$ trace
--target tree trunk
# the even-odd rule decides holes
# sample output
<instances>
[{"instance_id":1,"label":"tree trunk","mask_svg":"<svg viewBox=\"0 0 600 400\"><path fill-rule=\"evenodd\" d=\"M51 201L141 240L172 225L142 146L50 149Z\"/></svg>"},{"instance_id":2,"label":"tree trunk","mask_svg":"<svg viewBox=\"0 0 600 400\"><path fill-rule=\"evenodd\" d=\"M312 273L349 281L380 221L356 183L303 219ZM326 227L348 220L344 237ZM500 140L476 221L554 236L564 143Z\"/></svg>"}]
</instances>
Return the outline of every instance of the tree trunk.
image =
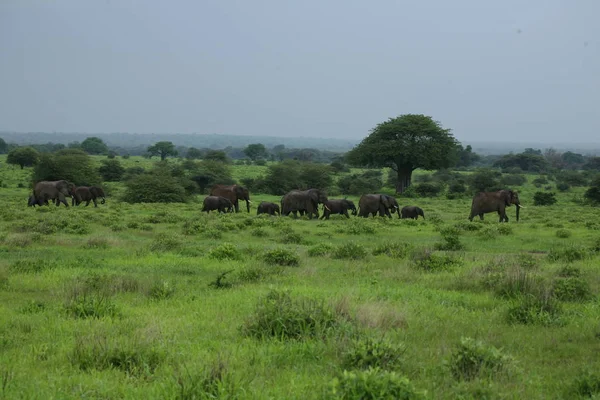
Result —
<instances>
[{"instance_id":1,"label":"tree trunk","mask_svg":"<svg viewBox=\"0 0 600 400\"><path fill-rule=\"evenodd\" d=\"M413 169L409 167L410 168L398 168L397 172L396 193L401 194L410 186Z\"/></svg>"}]
</instances>

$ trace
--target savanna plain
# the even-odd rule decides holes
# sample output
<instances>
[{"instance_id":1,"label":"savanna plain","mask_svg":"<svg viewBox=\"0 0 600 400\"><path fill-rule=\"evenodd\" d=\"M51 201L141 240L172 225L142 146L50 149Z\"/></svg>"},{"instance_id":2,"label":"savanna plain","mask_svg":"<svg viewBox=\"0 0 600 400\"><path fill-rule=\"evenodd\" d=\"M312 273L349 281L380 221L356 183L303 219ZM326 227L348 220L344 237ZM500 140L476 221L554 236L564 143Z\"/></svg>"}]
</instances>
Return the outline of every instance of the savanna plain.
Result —
<instances>
[{"instance_id":1,"label":"savanna plain","mask_svg":"<svg viewBox=\"0 0 600 400\"><path fill-rule=\"evenodd\" d=\"M516 223L514 206L507 210L511 222L500 224L496 214L487 214L484 221L467 221L472 197L411 199L396 195L400 206L417 205L424 209L426 219L412 220L334 216L327 220L256 215L256 205L263 200L279 203L279 197L251 193L252 211L235 214L201 213L203 195L186 204L129 204L118 200L122 184L107 184L107 203L98 207L27 207L31 171L7 166L3 157L0 178L0 398L15 399L147 398L184 399L224 398L239 399L481 398L548 399L593 397L600 393L600 272L600 214L597 208L581 204L582 188L557 193L558 202L551 206L533 206L534 175L527 175L529 182L518 188L523 211ZM259 174L262 167L233 166L235 179ZM148 160L133 156L127 163L152 164Z\"/></svg>"}]
</instances>

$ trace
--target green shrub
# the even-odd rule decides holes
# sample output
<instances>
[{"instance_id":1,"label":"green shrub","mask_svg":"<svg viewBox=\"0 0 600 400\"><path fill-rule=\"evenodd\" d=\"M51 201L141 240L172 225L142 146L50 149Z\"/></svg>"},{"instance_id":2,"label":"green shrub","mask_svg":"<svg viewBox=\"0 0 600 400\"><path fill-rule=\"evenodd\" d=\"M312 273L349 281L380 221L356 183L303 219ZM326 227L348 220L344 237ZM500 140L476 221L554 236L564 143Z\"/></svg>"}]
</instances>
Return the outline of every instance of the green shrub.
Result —
<instances>
[{"instance_id":1,"label":"green shrub","mask_svg":"<svg viewBox=\"0 0 600 400\"><path fill-rule=\"evenodd\" d=\"M520 253L517 257L517 262L520 267L526 270L531 270L536 268L539 264L538 259L530 254L524 253Z\"/></svg>"},{"instance_id":2,"label":"green shrub","mask_svg":"<svg viewBox=\"0 0 600 400\"><path fill-rule=\"evenodd\" d=\"M439 250L452 251L458 251L464 249L464 245L460 242L460 230L455 227L445 227L440 232L443 241L435 244L435 249Z\"/></svg>"},{"instance_id":3,"label":"green shrub","mask_svg":"<svg viewBox=\"0 0 600 400\"><path fill-rule=\"evenodd\" d=\"M570 245L565 247L555 247L551 248L548 254L548 259L551 261L557 261L572 262L582 260L589 256L588 250L581 246L574 245Z\"/></svg>"},{"instance_id":4,"label":"green shrub","mask_svg":"<svg viewBox=\"0 0 600 400\"><path fill-rule=\"evenodd\" d=\"M326 307L322 301L305 298L294 299L287 293L276 291L270 291L264 298L260 300L253 314L246 321L242 327L242 334L260 339L299 340L313 338L321 338L329 334L337 327L338 323L334 312Z\"/></svg>"},{"instance_id":5,"label":"green shrub","mask_svg":"<svg viewBox=\"0 0 600 400\"><path fill-rule=\"evenodd\" d=\"M279 237L279 242L285 244L301 244L305 243L305 240L302 234L299 233L292 230L287 230L289 231L282 232L282 233Z\"/></svg>"},{"instance_id":6,"label":"green shrub","mask_svg":"<svg viewBox=\"0 0 600 400\"><path fill-rule=\"evenodd\" d=\"M594 205L596 205L600 203L600 175L599 175L595 178L594 178L590 184L590 186L586 191L584 195L584 198L590 203Z\"/></svg>"},{"instance_id":7,"label":"green shrub","mask_svg":"<svg viewBox=\"0 0 600 400\"><path fill-rule=\"evenodd\" d=\"M268 232L264 229L260 227L255 227L257 228L252 229L250 233L252 236L261 238L269 236Z\"/></svg>"},{"instance_id":8,"label":"green shrub","mask_svg":"<svg viewBox=\"0 0 600 400\"><path fill-rule=\"evenodd\" d=\"M39 273L59 267L59 264L55 260L44 258L34 259L36 260L28 259L23 259L15 261L10 267L10 271L16 273Z\"/></svg>"},{"instance_id":9,"label":"green shrub","mask_svg":"<svg viewBox=\"0 0 600 400\"><path fill-rule=\"evenodd\" d=\"M208 257L212 259L221 260L240 260L242 257L240 250L234 245L230 243L223 243L211 249L208 253Z\"/></svg>"},{"instance_id":10,"label":"green shrub","mask_svg":"<svg viewBox=\"0 0 600 400\"><path fill-rule=\"evenodd\" d=\"M325 398L334 399L350 399L373 400L404 400L425 399L425 392L417 391L408 378L398 375L396 372L384 371L377 369L369 369L365 371L344 371L330 383L330 391Z\"/></svg>"},{"instance_id":11,"label":"green shrub","mask_svg":"<svg viewBox=\"0 0 600 400\"><path fill-rule=\"evenodd\" d=\"M78 293L68 300L65 306L65 310L68 315L73 317L83 319L90 318L117 317L121 315L116 305L108 295L103 293Z\"/></svg>"},{"instance_id":12,"label":"green shrub","mask_svg":"<svg viewBox=\"0 0 600 400\"><path fill-rule=\"evenodd\" d=\"M420 197L436 197L440 193L443 188L442 186L432 183L419 183L421 184L412 185L416 194Z\"/></svg>"},{"instance_id":13,"label":"green shrub","mask_svg":"<svg viewBox=\"0 0 600 400\"><path fill-rule=\"evenodd\" d=\"M156 280L150 287L148 291L148 296L155 300L162 300L170 298L174 295L175 289L169 282L160 280Z\"/></svg>"},{"instance_id":14,"label":"green shrub","mask_svg":"<svg viewBox=\"0 0 600 400\"><path fill-rule=\"evenodd\" d=\"M367 255L367 250L360 244L353 242L347 242L335 248L333 252L332 257L338 259L364 259Z\"/></svg>"},{"instance_id":15,"label":"green shrub","mask_svg":"<svg viewBox=\"0 0 600 400\"><path fill-rule=\"evenodd\" d=\"M503 174L500 180L501 184L508 187L513 186L521 186L527 182L527 178L523 175L519 174Z\"/></svg>"},{"instance_id":16,"label":"green shrub","mask_svg":"<svg viewBox=\"0 0 600 400\"><path fill-rule=\"evenodd\" d=\"M553 297L544 292L539 294L529 294L518 299L508 310L507 317L507 322L515 324L528 324L551 325L560 325L564 321L560 318L561 310L560 303Z\"/></svg>"},{"instance_id":17,"label":"green shrub","mask_svg":"<svg viewBox=\"0 0 600 400\"><path fill-rule=\"evenodd\" d=\"M154 173L147 173L136 176L134 179L130 179L125 182L126 189L122 197L122 201L130 203L181 203L186 202L188 198L184 187L180 180L173 177L166 171L157 171Z\"/></svg>"},{"instance_id":18,"label":"green shrub","mask_svg":"<svg viewBox=\"0 0 600 400\"><path fill-rule=\"evenodd\" d=\"M569 386L566 393L564 394L564 398L597 398L597 395L600 394L600 375L595 371L585 371L578 374L572 385Z\"/></svg>"},{"instance_id":19,"label":"green shrub","mask_svg":"<svg viewBox=\"0 0 600 400\"><path fill-rule=\"evenodd\" d=\"M537 206L547 206L555 204L557 201L555 195L556 194L551 192L547 193L545 192L541 192L537 191L539 192L535 192L533 199L534 201L534 205Z\"/></svg>"},{"instance_id":20,"label":"green shrub","mask_svg":"<svg viewBox=\"0 0 600 400\"><path fill-rule=\"evenodd\" d=\"M477 378L484 378L493 379L497 374L505 372L512 362L512 357L506 355L500 350L492 346L486 345L480 341L467 337L463 337L457 349L454 350L449 361L449 365L452 375L458 380L471 380Z\"/></svg>"},{"instance_id":21,"label":"green shrub","mask_svg":"<svg viewBox=\"0 0 600 400\"><path fill-rule=\"evenodd\" d=\"M561 183L557 183L556 188L561 192L565 192L569 191L571 186L568 183L564 182L559 182Z\"/></svg>"},{"instance_id":22,"label":"green shrub","mask_svg":"<svg viewBox=\"0 0 600 400\"><path fill-rule=\"evenodd\" d=\"M398 259L406 257L413 248L411 244L404 242L400 242L386 241L386 242L379 244L373 249L372 254L376 256L379 255L386 255L393 258L398 258Z\"/></svg>"},{"instance_id":23,"label":"green shrub","mask_svg":"<svg viewBox=\"0 0 600 400\"><path fill-rule=\"evenodd\" d=\"M337 183L339 191L344 194L355 195L360 195L364 193L376 193L380 191L383 185L383 179L382 181L381 171L367 171L360 174L351 174L340 177Z\"/></svg>"},{"instance_id":24,"label":"green shrub","mask_svg":"<svg viewBox=\"0 0 600 400\"><path fill-rule=\"evenodd\" d=\"M109 245L107 240L105 238L99 237L93 237L95 238L91 238L85 243L84 248L89 249L108 249Z\"/></svg>"},{"instance_id":25,"label":"green shrub","mask_svg":"<svg viewBox=\"0 0 600 400\"><path fill-rule=\"evenodd\" d=\"M371 234L375 234L376 230L372 223L372 221L361 218L356 218L347 221L336 231L339 233L345 233L355 235Z\"/></svg>"},{"instance_id":26,"label":"green shrub","mask_svg":"<svg viewBox=\"0 0 600 400\"><path fill-rule=\"evenodd\" d=\"M541 186L549 183L547 178L543 176L541 176L536 178L531 182L537 187L541 187Z\"/></svg>"},{"instance_id":27,"label":"green shrub","mask_svg":"<svg viewBox=\"0 0 600 400\"><path fill-rule=\"evenodd\" d=\"M272 265L293 266L298 266L300 263L300 258L298 254L294 251L283 248L279 248L266 251L263 255L263 260L268 264Z\"/></svg>"},{"instance_id":28,"label":"green shrub","mask_svg":"<svg viewBox=\"0 0 600 400\"><path fill-rule=\"evenodd\" d=\"M411 258L414 266L418 269L428 272L434 272L445 271L450 269L459 263L458 260L446 255L434 254L430 249L417 249L411 253Z\"/></svg>"},{"instance_id":29,"label":"green shrub","mask_svg":"<svg viewBox=\"0 0 600 400\"><path fill-rule=\"evenodd\" d=\"M178 237L164 233L158 233L155 237L149 247L151 251L156 252L164 252L178 250L182 246L182 242Z\"/></svg>"},{"instance_id":30,"label":"green shrub","mask_svg":"<svg viewBox=\"0 0 600 400\"><path fill-rule=\"evenodd\" d=\"M465 195L467 191L467 187L462 183L454 182L448 186L448 190L446 196L448 199L452 199L459 198Z\"/></svg>"},{"instance_id":31,"label":"green shrub","mask_svg":"<svg viewBox=\"0 0 600 400\"><path fill-rule=\"evenodd\" d=\"M358 369L379 368L385 370L394 370L400 367L403 355L406 350L404 344L396 344L384 339L366 337L354 341L344 355L342 365L346 369Z\"/></svg>"},{"instance_id":32,"label":"green shrub","mask_svg":"<svg viewBox=\"0 0 600 400\"><path fill-rule=\"evenodd\" d=\"M566 277L559 277L554 280L552 291L555 298L562 301L583 301L588 300L591 296L591 291L587 280L578 276L570 276Z\"/></svg>"},{"instance_id":33,"label":"green shrub","mask_svg":"<svg viewBox=\"0 0 600 400\"><path fill-rule=\"evenodd\" d=\"M496 294L505 298L518 298L521 296L537 292L540 288L540 283L528 272L520 268L512 268L512 269L505 271L503 278L495 287Z\"/></svg>"},{"instance_id":34,"label":"green shrub","mask_svg":"<svg viewBox=\"0 0 600 400\"><path fill-rule=\"evenodd\" d=\"M261 265L251 265L245 267L236 272L237 279L241 282L257 282L262 280L269 275L269 271Z\"/></svg>"},{"instance_id":35,"label":"green shrub","mask_svg":"<svg viewBox=\"0 0 600 400\"><path fill-rule=\"evenodd\" d=\"M201 369L200 372L191 372L186 368L184 373L178 369L175 377L178 389L174 399L178 400L223 399L236 399L240 396L236 393L238 391L237 384L233 379L225 363L219 358L209 365Z\"/></svg>"},{"instance_id":36,"label":"green shrub","mask_svg":"<svg viewBox=\"0 0 600 400\"><path fill-rule=\"evenodd\" d=\"M331 253L334 247L329 243L320 243L313 246L308 249L308 255L312 257L316 257L323 256L327 255Z\"/></svg>"},{"instance_id":37,"label":"green shrub","mask_svg":"<svg viewBox=\"0 0 600 400\"><path fill-rule=\"evenodd\" d=\"M555 235L559 238L568 238L572 235L571 231L570 231L566 229L560 229L556 231Z\"/></svg>"}]
</instances>

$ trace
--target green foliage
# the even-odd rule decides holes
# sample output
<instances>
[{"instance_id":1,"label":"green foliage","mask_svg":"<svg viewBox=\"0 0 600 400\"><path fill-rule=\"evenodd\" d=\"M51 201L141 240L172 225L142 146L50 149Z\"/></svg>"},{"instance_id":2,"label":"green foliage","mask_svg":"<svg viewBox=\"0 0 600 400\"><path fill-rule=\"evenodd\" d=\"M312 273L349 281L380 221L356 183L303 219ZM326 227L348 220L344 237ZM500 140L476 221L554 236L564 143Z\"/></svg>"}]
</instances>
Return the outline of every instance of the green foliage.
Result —
<instances>
[{"instance_id":1,"label":"green foliage","mask_svg":"<svg viewBox=\"0 0 600 400\"><path fill-rule=\"evenodd\" d=\"M543 283L539 282L531 273L521 268L511 268L504 271L501 278L494 286L494 290L497 295L504 298L515 299L519 298L524 295L535 294L543 291Z\"/></svg>"},{"instance_id":2,"label":"green foliage","mask_svg":"<svg viewBox=\"0 0 600 400\"><path fill-rule=\"evenodd\" d=\"M452 199L459 198L465 195L467 191L467 190L466 186L462 183L454 182L448 186L448 188L446 196L448 199Z\"/></svg>"},{"instance_id":3,"label":"green foliage","mask_svg":"<svg viewBox=\"0 0 600 400\"><path fill-rule=\"evenodd\" d=\"M63 149L54 154L43 154L34 169L32 178L33 182L46 181L68 180L78 186L89 186L100 185L101 181L100 176L89 155L82 151L77 149Z\"/></svg>"},{"instance_id":4,"label":"green foliage","mask_svg":"<svg viewBox=\"0 0 600 400\"><path fill-rule=\"evenodd\" d=\"M576 245L572 244L567 246L561 247L552 247L548 254L548 259L551 261L557 261L572 262L582 260L588 257L589 253L587 249L581 246Z\"/></svg>"},{"instance_id":5,"label":"green foliage","mask_svg":"<svg viewBox=\"0 0 600 400\"><path fill-rule=\"evenodd\" d=\"M298 340L314 338L322 338L328 335L339 325L335 313L325 306L324 302L307 298L292 298L288 293L271 290L264 298L260 300L254 312L245 322L241 329L243 335L261 339Z\"/></svg>"},{"instance_id":6,"label":"green foliage","mask_svg":"<svg viewBox=\"0 0 600 400\"><path fill-rule=\"evenodd\" d=\"M202 158L204 154L202 151L194 147L192 147L188 148L185 158L189 160L194 160Z\"/></svg>"},{"instance_id":7,"label":"green foliage","mask_svg":"<svg viewBox=\"0 0 600 400\"><path fill-rule=\"evenodd\" d=\"M555 204L557 201L555 193L549 192L539 192L539 191L534 194L533 198L535 207L536 206L547 206Z\"/></svg>"},{"instance_id":8,"label":"green foliage","mask_svg":"<svg viewBox=\"0 0 600 400\"><path fill-rule=\"evenodd\" d=\"M241 252L236 246L230 243L223 243L211 249L208 254L209 258L220 260L238 260L242 258Z\"/></svg>"},{"instance_id":9,"label":"green foliage","mask_svg":"<svg viewBox=\"0 0 600 400\"><path fill-rule=\"evenodd\" d=\"M428 272L437 272L450 270L453 267L459 263L457 259L446 255L436 254L428 249L415 249L411 255L411 259L415 268Z\"/></svg>"},{"instance_id":10,"label":"green foliage","mask_svg":"<svg viewBox=\"0 0 600 400\"><path fill-rule=\"evenodd\" d=\"M498 171L487 168L480 168L468 177L469 188L472 193L485 192L490 192L499 190L503 189L500 180L502 174Z\"/></svg>"},{"instance_id":11,"label":"green foliage","mask_svg":"<svg viewBox=\"0 0 600 400\"><path fill-rule=\"evenodd\" d=\"M16 147L8 153L6 160L7 164L19 165L21 169L27 166L27 167L36 165L39 161L40 155L36 150L30 147Z\"/></svg>"},{"instance_id":12,"label":"green foliage","mask_svg":"<svg viewBox=\"0 0 600 400\"><path fill-rule=\"evenodd\" d=\"M217 184L230 185L236 182L233 180L230 166L220 161L212 160L204 160L197 163L195 168L190 172L191 178L199 187L201 193L205 193L208 189Z\"/></svg>"},{"instance_id":13,"label":"green foliage","mask_svg":"<svg viewBox=\"0 0 600 400\"><path fill-rule=\"evenodd\" d=\"M283 248L276 248L278 249L267 250L263 255L263 260L268 264L272 265L293 266L298 266L300 263L300 258L296 252Z\"/></svg>"},{"instance_id":14,"label":"green foliage","mask_svg":"<svg viewBox=\"0 0 600 400\"><path fill-rule=\"evenodd\" d=\"M435 197L442 191L443 187L439 185L432 183L419 183L421 184L416 184L412 186L414 191L418 197Z\"/></svg>"},{"instance_id":15,"label":"green foliage","mask_svg":"<svg viewBox=\"0 0 600 400\"><path fill-rule=\"evenodd\" d=\"M59 266L57 262L58 261L46 259L21 259L12 264L9 269L11 272L18 273L39 273L57 268Z\"/></svg>"},{"instance_id":16,"label":"green foliage","mask_svg":"<svg viewBox=\"0 0 600 400\"><path fill-rule=\"evenodd\" d=\"M354 242L347 242L335 248L332 254L332 257L338 259L355 259L353 260L362 259L367 257L367 250L361 244Z\"/></svg>"},{"instance_id":17,"label":"green foliage","mask_svg":"<svg viewBox=\"0 0 600 400\"><path fill-rule=\"evenodd\" d=\"M178 250L182 246L182 242L177 236L171 235L167 233L158 233L155 237L150 246L150 250L156 252L162 252Z\"/></svg>"},{"instance_id":18,"label":"green foliage","mask_svg":"<svg viewBox=\"0 0 600 400\"><path fill-rule=\"evenodd\" d=\"M104 293L89 293L84 292L74 294L67 302L65 305L65 310L68 315L73 317L82 319L91 318L99 318L110 317L112 318L120 316L120 312L116 305L112 300L111 296Z\"/></svg>"},{"instance_id":19,"label":"green foliage","mask_svg":"<svg viewBox=\"0 0 600 400\"><path fill-rule=\"evenodd\" d=\"M245 155L253 161L257 161L259 159L263 159L267 157L268 153L266 148L262 143L259 143L255 144L249 144L243 151Z\"/></svg>"},{"instance_id":20,"label":"green foliage","mask_svg":"<svg viewBox=\"0 0 600 400\"><path fill-rule=\"evenodd\" d=\"M405 346L400 343L392 343L391 341L378 338L367 337L359 339L353 341L350 347L345 353L343 357L342 366L346 369L361 369L378 368L384 370L395 370L401 367L402 358L406 350Z\"/></svg>"},{"instance_id":21,"label":"green foliage","mask_svg":"<svg viewBox=\"0 0 600 400\"><path fill-rule=\"evenodd\" d=\"M585 174L580 172L576 171L563 170L556 174L556 178L557 182L561 182L566 183L573 187L583 187L588 185L588 179Z\"/></svg>"},{"instance_id":22,"label":"green foliage","mask_svg":"<svg viewBox=\"0 0 600 400\"><path fill-rule=\"evenodd\" d=\"M109 159L107 160L102 160L102 166L100 166L98 170L104 181L113 182L120 181L125 173L125 168L121 164L119 160L113 159Z\"/></svg>"},{"instance_id":23,"label":"green foliage","mask_svg":"<svg viewBox=\"0 0 600 400\"><path fill-rule=\"evenodd\" d=\"M564 192L569 191L571 187L568 183L564 182L560 182L558 183L557 183L556 187L560 192Z\"/></svg>"},{"instance_id":24,"label":"green foliage","mask_svg":"<svg viewBox=\"0 0 600 400\"><path fill-rule=\"evenodd\" d=\"M584 196L586 200L593 204L600 204L600 176L596 176L592 181L589 188L585 192Z\"/></svg>"},{"instance_id":25,"label":"green foliage","mask_svg":"<svg viewBox=\"0 0 600 400\"><path fill-rule=\"evenodd\" d=\"M334 399L343 399L348 400L352 399L371 400L408 400L425 399L425 392L417 391L408 378L402 376L392 371L384 371L376 368L372 368L365 371L344 371L330 383L330 391L325 398Z\"/></svg>"},{"instance_id":26,"label":"green foliage","mask_svg":"<svg viewBox=\"0 0 600 400\"><path fill-rule=\"evenodd\" d=\"M168 141L160 141L151 146L147 147L147 151L150 157L155 156L160 156L161 161L165 159L170 156L174 157L178 155L178 153L175 148L175 146L172 142Z\"/></svg>"},{"instance_id":27,"label":"green foliage","mask_svg":"<svg viewBox=\"0 0 600 400\"><path fill-rule=\"evenodd\" d=\"M460 242L460 230L455 227L446 227L440 231L443 241L435 244L435 248L438 250L452 251L456 251L463 250L465 246Z\"/></svg>"},{"instance_id":28,"label":"green foliage","mask_svg":"<svg viewBox=\"0 0 600 400\"><path fill-rule=\"evenodd\" d=\"M205 161L214 161L226 164L230 163L231 160L227 157L227 155L224 151L218 150L207 150L203 157L204 162Z\"/></svg>"},{"instance_id":29,"label":"green foliage","mask_svg":"<svg viewBox=\"0 0 600 400\"><path fill-rule=\"evenodd\" d=\"M0 138L0 154L4 154L8 152L8 145L4 139L2 138Z\"/></svg>"},{"instance_id":30,"label":"green foliage","mask_svg":"<svg viewBox=\"0 0 600 400\"><path fill-rule=\"evenodd\" d=\"M507 315L507 322L515 324L525 324L554 325L561 325L563 322L560 316L562 309L559 302L552 296L547 293L539 293L535 294L529 294L519 298L508 310Z\"/></svg>"},{"instance_id":31,"label":"green foliage","mask_svg":"<svg viewBox=\"0 0 600 400\"><path fill-rule=\"evenodd\" d=\"M340 178L337 183L339 191L344 194L359 195L366 193L378 193L383 185L381 170L368 170L362 173L346 175Z\"/></svg>"},{"instance_id":32,"label":"green foliage","mask_svg":"<svg viewBox=\"0 0 600 400\"><path fill-rule=\"evenodd\" d=\"M313 246L308 249L308 255L312 257L316 257L325 256L329 254L333 251L334 247L329 243L320 243Z\"/></svg>"},{"instance_id":33,"label":"green foliage","mask_svg":"<svg viewBox=\"0 0 600 400\"><path fill-rule=\"evenodd\" d=\"M238 399L237 392L236 384L233 380L225 364L221 359L218 359L210 365L205 367L199 373L191 373L186 370L186 374L178 373L176 377L178 390L174 399L179 400Z\"/></svg>"},{"instance_id":34,"label":"green foliage","mask_svg":"<svg viewBox=\"0 0 600 400\"><path fill-rule=\"evenodd\" d=\"M558 238L567 238L571 237L572 234L571 231L570 231L566 229L558 229L555 234Z\"/></svg>"},{"instance_id":35,"label":"green foliage","mask_svg":"<svg viewBox=\"0 0 600 400\"><path fill-rule=\"evenodd\" d=\"M584 301L591 298L591 290L588 281L584 278L580 276L581 272L577 269L564 271L564 268L559 276L554 280L552 290L553 296L559 300L564 301Z\"/></svg>"},{"instance_id":36,"label":"green foliage","mask_svg":"<svg viewBox=\"0 0 600 400\"><path fill-rule=\"evenodd\" d=\"M82 142L80 146L82 150L89 154L95 155L102 154L106 154L108 151L108 147L103 140L97 137L88 137Z\"/></svg>"},{"instance_id":37,"label":"green foliage","mask_svg":"<svg viewBox=\"0 0 600 400\"><path fill-rule=\"evenodd\" d=\"M157 281L153 282L148 291L148 296L155 300L163 300L171 298L175 294L175 289L172 284L167 281L159 280L155 280Z\"/></svg>"},{"instance_id":38,"label":"green foliage","mask_svg":"<svg viewBox=\"0 0 600 400\"><path fill-rule=\"evenodd\" d=\"M413 248L411 244L404 242L387 241L377 245L373 250L372 254L376 256L379 255L386 255L392 258L396 258L398 259L405 258Z\"/></svg>"},{"instance_id":39,"label":"green foliage","mask_svg":"<svg viewBox=\"0 0 600 400\"><path fill-rule=\"evenodd\" d=\"M524 185L527 181L527 179L524 175L518 174L503 174L500 180L500 184L507 187L514 186L520 186Z\"/></svg>"},{"instance_id":40,"label":"green foliage","mask_svg":"<svg viewBox=\"0 0 600 400\"><path fill-rule=\"evenodd\" d=\"M508 154L503 156L492 165L495 167L499 167L504 170L513 167L517 167L524 171L535 172L542 172L547 170L549 166L545 158L541 155L526 153L520 153L518 154Z\"/></svg>"},{"instance_id":41,"label":"green foliage","mask_svg":"<svg viewBox=\"0 0 600 400\"><path fill-rule=\"evenodd\" d=\"M588 398L595 399L600 392L600 375L595 371L584 371L577 376L566 392L564 398L580 398L578 399Z\"/></svg>"},{"instance_id":42,"label":"green foliage","mask_svg":"<svg viewBox=\"0 0 600 400\"><path fill-rule=\"evenodd\" d=\"M391 166L393 170L400 171L399 176L401 180L398 188L401 192L410 185L410 180L413 170L417 168L429 170L449 167L455 163L457 158L456 149L457 142L448 129L443 129L440 124L427 115L405 114L379 124L373 129L371 134L358 145L346 154L346 159L350 164L359 166L386 167Z\"/></svg>"},{"instance_id":43,"label":"green foliage","mask_svg":"<svg viewBox=\"0 0 600 400\"><path fill-rule=\"evenodd\" d=\"M126 189L122 197L122 200L129 203L171 203L186 202L188 198L184 187L179 180L175 179L166 171L158 172L156 173L148 173L140 175L125 182Z\"/></svg>"},{"instance_id":44,"label":"green foliage","mask_svg":"<svg viewBox=\"0 0 600 400\"><path fill-rule=\"evenodd\" d=\"M451 372L455 379L460 380L472 380L476 378L485 378L492 379L501 373L505 372L513 361L512 357L504 354L501 350L483 343L472 338L462 337L459 346L453 352L449 361L449 365Z\"/></svg>"},{"instance_id":45,"label":"green foliage","mask_svg":"<svg viewBox=\"0 0 600 400\"><path fill-rule=\"evenodd\" d=\"M261 179L260 188L267 193L277 195L282 195L292 190L300 189L304 190L312 188L326 190L332 185L332 176L330 167L325 164L310 163L291 160L282 161L284 162L269 165L265 177Z\"/></svg>"}]
</instances>

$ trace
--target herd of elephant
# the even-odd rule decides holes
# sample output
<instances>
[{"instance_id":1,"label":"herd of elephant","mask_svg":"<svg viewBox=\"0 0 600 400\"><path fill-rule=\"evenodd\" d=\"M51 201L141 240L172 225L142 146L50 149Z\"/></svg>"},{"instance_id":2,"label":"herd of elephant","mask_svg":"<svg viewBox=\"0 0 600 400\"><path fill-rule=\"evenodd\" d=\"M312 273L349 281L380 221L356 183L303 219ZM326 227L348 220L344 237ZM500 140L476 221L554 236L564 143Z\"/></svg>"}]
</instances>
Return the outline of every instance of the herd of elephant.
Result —
<instances>
[{"instance_id":1,"label":"herd of elephant","mask_svg":"<svg viewBox=\"0 0 600 400\"><path fill-rule=\"evenodd\" d=\"M96 199L101 199L101 205L106 203L105 194L102 188L95 186L83 186L77 187L71 182L63 180L57 181L39 181L34 187L33 191L28 200L28 206L32 207L45 205L49 205L49 202L55 203L57 207L62 203L67 207L69 206L67 198L71 198L71 205L79 205L83 202L86 202L85 206L88 206L92 201L95 207L97 207L97 203Z\"/></svg>"},{"instance_id":2,"label":"herd of elephant","mask_svg":"<svg viewBox=\"0 0 600 400\"><path fill-rule=\"evenodd\" d=\"M296 217L300 215L307 215L309 219L319 218L319 205L323 204L323 213L320 218L329 219L331 214L340 214L349 218L349 211L354 215L366 218L370 216L387 216L392 219L392 213L397 213L398 217L402 219L408 218L417 220L419 216L425 218L423 210L415 206L405 206L401 210L395 197L383 194L365 194L360 197L358 209L352 201L345 199L328 199L324 192L318 189L292 190L282 197L279 204L262 201L257 208L257 214L263 214L287 216L292 214ZM482 221L485 213L498 212L500 222L508 222L506 208L515 203L516 209L516 220L519 221L519 211L521 207L517 192L510 190L503 190L495 192L481 192L475 195L473 199L469 221L478 215ZM202 212L216 211L224 213L229 212L239 212L239 200L246 201L246 209L250 213L250 204L249 191L244 187L237 185L216 185L211 191L209 196L204 199Z\"/></svg>"},{"instance_id":3,"label":"herd of elephant","mask_svg":"<svg viewBox=\"0 0 600 400\"><path fill-rule=\"evenodd\" d=\"M352 201L345 199L328 199L324 192L318 189L307 190L292 190L281 198L280 205L272 202L261 202L257 208L257 214L263 214L287 216L292 214L296 217L300 215L307 215L309 219L319 218L319 205L323 204L323 213L320 218L329 219L331 214L340 214L349 218L349 211L354 215L366 218L370 216L387 216L391 219L394 212L401 218L418 219L419 216L425 218L423 210L415 206L405 206L401 210L395 197L383 194L365 194L360 197L358 209ZM92 201L97 208L97 198L101 199L101 204L105 204L105 195L103 189L97 186L83 187L77 187L71 182L64 180L57 181L43 181L36 183L32 194L28 200L28 206L47 205L52 202L59 206L61 202L68 207L67 198L72 197L71 205L78 205L85 201L87 207ZM510 190L502 190L495 192L481 192L475 195L472 202L470 220L477 216L483 220L484 213L498 212L500 222L509 222L506 213L506 208L515 203L516 209L516 220L519 220L520 201L517 192ZM251 203L248 189L239 185L215 185L208 196L203 200L203 212L217 211L222 213L231 212L239 212L239 201L245 201L248 213Z\"/></svg>"}]
</instances>

